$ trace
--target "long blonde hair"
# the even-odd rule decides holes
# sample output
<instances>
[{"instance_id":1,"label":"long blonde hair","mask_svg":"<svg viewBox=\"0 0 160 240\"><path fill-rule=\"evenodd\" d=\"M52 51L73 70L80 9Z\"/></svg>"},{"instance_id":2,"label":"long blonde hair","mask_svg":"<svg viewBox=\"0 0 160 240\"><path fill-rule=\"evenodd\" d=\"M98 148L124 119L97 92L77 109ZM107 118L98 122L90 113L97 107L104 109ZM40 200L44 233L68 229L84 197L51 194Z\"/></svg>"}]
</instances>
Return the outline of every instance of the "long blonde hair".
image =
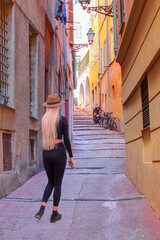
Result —
<instances>
[{"instance_id":1,"label":"long blonde hair","mask_svg":"<svg viewBox=\"0 0 160 240\"><path fill-rule=\"evenodd\" d=\"M46 107L46 112L42 118L42 133L43 145L43 149L48 150L54 149L56 147L55 140L57 137L57 131L56 131L58 123L59 123L60 115L60 107L58 106L59 107L47 108Z\"/></svg>"}]
</instances>

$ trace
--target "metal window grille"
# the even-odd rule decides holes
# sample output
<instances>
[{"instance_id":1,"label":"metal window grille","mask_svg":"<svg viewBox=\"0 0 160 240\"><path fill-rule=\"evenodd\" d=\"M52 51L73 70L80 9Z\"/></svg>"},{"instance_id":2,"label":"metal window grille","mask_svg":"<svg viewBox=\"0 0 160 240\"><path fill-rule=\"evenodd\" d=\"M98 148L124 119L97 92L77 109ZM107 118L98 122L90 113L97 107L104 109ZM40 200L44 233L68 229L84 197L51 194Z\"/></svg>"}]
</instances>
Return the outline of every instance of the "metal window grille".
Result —
<instances>
[{"instance_id":1,"label":"metal window grille","mask_svg":"<svg viewBox=\"0 0 160 240\"><path fill-rule=\"evenodd\" d=\"M74 36L73 25L73 0L70 0L69 3L69 11L68 9L69 14L68 19L69 19L69 23L70 27L69 26L70 30L70 44L73 44L74 40Z\"/></svg>"},{"instance_id":2,"label":"metal window grille","mask_svg":"<svg viewBox=\"0 0 160 240\"><path fill-rule=\"evenodd\" d=\"M150 125L149 110L149 105L148 90L148 83L147 76L143 81L141 85L141 89L142 103L143 120L143 128L145 128L149 126Z\"/></svg>"},{"instance_id":3,"label":"metal window grille","mask_svg":"<svg viewBox=\"0 0 160 240\"><path fill-rule=\"evenodd\" d=\"M29 82L30 96L30 114L32 117L32 36L33 36L31 32L30 31L29 44Z\"/></svg>"},{"instance_id":4,"label":"metal window grille","mask_svg":"<svg viewBox=\"0 0 160 240\"><path fill-rule=\"evenodd\" d=\"M47 101L47 98L49 94L49 75L48 70L46 67L45 74L45 101Z\"/></svg>"},{"instance_id":5,"label":"metal window grille","mask_svg":"<svg viewBox=\"0 0 160 240\"><path fill-rule=\"evenodd\" d=\"M79 76L85 71L87 66L88 66L89 62L89 51L88 51L82 60L78 65L78 74Z\"/></svg>"},{"instance_id":6,"label":"metal window grille","mask_svg":"<svg viewBox=\"0 0 160 240\"><path fill-rule=\"evenodd\" d=\"M111 62L111 31L109 31L108 34L108 61L110 65Z\"/></svg>"},{"instance_id":7,"label":"metal window grille","mask_svg":"<svg viewBox=\"0 0 160 240\"><path fill-rule=\"evenodd\" d=\"M35 114L36 102L35 98L35 94L36 88L35 89L36 75L36 67L37 53L36 46L37 48L37 43L36 38L37 40L37 34L35 30L30 26L29 37L29 79L30 97L30 116L34 116Z\"/></svg>"},{"instance_id":8,"label":"metal window grille","mask_svg":"<svg viewBox=\"0 0 160 240\"><path fill-rule=\"evenodd\" d=\"M12 169L12 135L7 133L3 133L3 167L4 171L11 171Z\"/></svg>"},{"instance_id":9,"label":"metal window grille","mask_svg":"<svg viewBox=\"0 0 160 240\"><path fill-rule=\"evenodd\" d=\"M0 97L4 99L7 103L9 98L8 93L8 85L9 87L8 78L8 50L7 46L8 40L8 30L7 32L8 24L8 19L6 11L6 3L5 4L3 0L0 1Z\"/></svg>"},{"instance_id":10,"label":"metal window grille","mask_svg":"<svg viewBox=\"0 0 160 240\"><path fill-rule=\"evenodd\" d=\"M120 25L121 27L124 21L125 12L124 7L124 0L120 0Z\"/></svg>"}]
</instances>

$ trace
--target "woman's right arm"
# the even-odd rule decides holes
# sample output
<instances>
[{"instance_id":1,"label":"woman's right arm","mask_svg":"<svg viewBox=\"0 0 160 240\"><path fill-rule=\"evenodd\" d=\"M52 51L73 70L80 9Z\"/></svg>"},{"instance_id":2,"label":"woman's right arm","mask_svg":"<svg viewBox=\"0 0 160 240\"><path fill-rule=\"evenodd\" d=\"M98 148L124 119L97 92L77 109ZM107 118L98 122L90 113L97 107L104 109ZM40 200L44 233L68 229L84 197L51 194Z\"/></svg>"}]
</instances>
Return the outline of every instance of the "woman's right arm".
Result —
<instances>
[{"instance_id":1,"label":"woman's right arm","mask_svg":"<svg viewBox=\"0 0 160 240\"><path fill-rule=\"evenodd\" d=\"M68 132L68 123L66 118L64 116L63 120L64 119L63 123L63 127L64 143L65 145L70 157L69 166L71 166L74 170L76 167L73 159L72 148L71 150L71 145Z\"/></svg>"}]
</instances>

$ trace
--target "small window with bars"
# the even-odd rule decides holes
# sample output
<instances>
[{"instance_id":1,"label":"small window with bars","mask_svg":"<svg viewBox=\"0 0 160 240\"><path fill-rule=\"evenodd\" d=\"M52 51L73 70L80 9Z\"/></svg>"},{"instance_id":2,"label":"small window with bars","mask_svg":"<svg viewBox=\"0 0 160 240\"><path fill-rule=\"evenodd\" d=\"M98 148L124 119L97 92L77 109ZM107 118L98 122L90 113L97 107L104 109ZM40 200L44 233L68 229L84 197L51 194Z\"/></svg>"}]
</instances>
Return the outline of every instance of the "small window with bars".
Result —
<instances>
[{"instance_id":1,"label":"small window with bars","mask_svg":"<svg viewBox=\"0 0 160 240\"><path fill-rule=\"evenodd\" d=\"M29 150L30 156L30 160L29 162L30 166L35 166L37 164L38 150L37 134L37 132L32 130L30 130L29 133L29 144L30 144L29 148L30 146Z\"/></svg>"},{"instance_id":2,"label":"small window with bars","mask_svg":"<svg viewBox=\"0 0 160 240\"><path fill-rule=\"evenodd\" d=\"M45 98L44 101L47 101L47 98L49 94L49 75L48 70L46 67L45 74L45 90L44 88L45 92L45 96L44 94Z\"/></svg>"},{"instance_id":3,"label":"small window with bars","mask_svg":"<svg viewBox=\"0 0 160 240\"><path fill-rule=\"evenodd\" d=\"M150 125L149 110L149 104L148 89L148 81L147 77L146 77L141 84L141 91L142 101L142 105L143 121L143 128L145 128L149 126Z\"/></svg>"},{"instance_id":4,"label":"small window with bars","mask_svg":"<svg viewBox=\"0 0 160 240\"><path fill-rule=\"evenodd\" d=\"M30 138L30 144L31 158L31 163L35 163L36 162L35 151L35 139Z\"/></svg>"},{"instance_id":5,"label":"small window with bars","mask_svg":"<svg viewBox=\"0 0 160 240\"><path fill-rule=\"evenodd\" d=\"M111 57L111 29L108 33L108 63L110 64L112 60Z\"/></svg>"},{"instance_id":6,"label":"small window with bars","mask_svg":"<svg viewBox=\"0 0 160 240\"><path fill-rule=\"evenodd\" d=\"M3 139L3 170L6 171L12 171L12 135L7 133L3 133L2 137Z\"/></svg>"},{"instance_id":7,"label":"small window with bars","mask_svg":"<svg viewBox=\"0 0 160 240\"><path fill-rule=\"evenodd\" d=\"M36 82L38 81L37 78L38 72L37 74L38 68L38 35L35 29L30 25L29 28L29 80L30 98L30 116L37 118L38 107L37 104L38 99L37 86L38 83Z\"/></svg>"},{"instance_id":8,"label":"small window with bars","mask_svg":"<svg viewBox=\"0 0 160 240\"><path fill-rule=\"evenodd\" d=\"M8 17L6 11L7 7L6 3L2 0L0 2L0 104L5 104L7 103L9 98L8 93L9 82L8 81L8 50L7 46L8 40Z\"/></svg>"}]
</instances>

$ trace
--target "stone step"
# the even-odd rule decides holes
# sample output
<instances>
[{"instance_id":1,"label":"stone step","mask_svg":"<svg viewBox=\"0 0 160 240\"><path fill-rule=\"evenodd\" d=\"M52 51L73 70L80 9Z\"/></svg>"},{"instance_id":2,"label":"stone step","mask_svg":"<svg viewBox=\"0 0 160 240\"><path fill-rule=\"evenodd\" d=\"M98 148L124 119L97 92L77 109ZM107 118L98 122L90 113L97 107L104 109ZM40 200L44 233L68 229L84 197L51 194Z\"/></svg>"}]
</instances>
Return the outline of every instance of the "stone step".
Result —
<instances>
[{"instance_id":1,"label":"stone step","mask_svg":"<svg viewBox=\"0 0 160 240\"><path fill-rule=\"evenodd\" d=\"M73 116L73 119L77 120L80 119L93 119L93 116L83 116L79 115L81 116L75 116L77 117Z\"/></svg>"},{"instance_id":2,"label":"stone step","mask_svg":"<svg viewBox=\"0 0 160 240\"><path fill-rule=\"evenodd\" d=\"M94 123L91 127L91 124L87 125L89 124L83 125L79 124L76 124L72 127L79 128L77 127L83 128L84 131L84 126L86 127L90 127L104 129L98 125L94 125Z\"/></svg>"}]
</instances>

